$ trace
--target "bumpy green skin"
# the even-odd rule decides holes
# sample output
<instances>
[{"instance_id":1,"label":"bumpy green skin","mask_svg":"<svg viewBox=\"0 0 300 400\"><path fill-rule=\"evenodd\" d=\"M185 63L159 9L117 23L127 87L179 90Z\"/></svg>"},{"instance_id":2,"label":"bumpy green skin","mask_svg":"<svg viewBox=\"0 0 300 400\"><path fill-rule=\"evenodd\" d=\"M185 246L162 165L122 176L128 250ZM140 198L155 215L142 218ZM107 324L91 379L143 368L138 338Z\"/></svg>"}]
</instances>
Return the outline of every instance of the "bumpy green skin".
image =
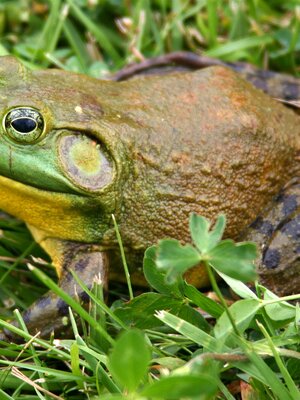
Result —
<instances>
[{"instance_id":1,"label":"bumpy green skin","mask_svg":"<svg viewBox=\"0 0 300 400\"><path fill-rule=\"evenodd\" d=\"M26 144L16 143L8 137L2 125L0 132L0 208L24 220L30 227L35 237L46 249L54 260L60 275L71 261L64 248L57 254L53 240L98 244L98 251L113 251L117 246L111 216L115 214L125 247L132 253L141 251L161 238L172 237L185 242L189 240L187 221L192 211L213 219L220 213L226 213L228 220L226 235L236 239L291 178L299 176L300 125L298 116L246 82L235 73L223 67L214 67L191 73L173 74L166 76L149 76L121 83L101 81L67 72L51 70L29 72L13 58L5 57L0 59L0 105L1 119L13 107L33 107L43 115L46 126L43 136L36 143ZM86 187L68 175L66 164L59 151L60 139L69 135L87 135L100 147L109 165L104 178L105 186L98 188ZM89 266L91 275L96 272Z\"/></svg>"}]
</instances>

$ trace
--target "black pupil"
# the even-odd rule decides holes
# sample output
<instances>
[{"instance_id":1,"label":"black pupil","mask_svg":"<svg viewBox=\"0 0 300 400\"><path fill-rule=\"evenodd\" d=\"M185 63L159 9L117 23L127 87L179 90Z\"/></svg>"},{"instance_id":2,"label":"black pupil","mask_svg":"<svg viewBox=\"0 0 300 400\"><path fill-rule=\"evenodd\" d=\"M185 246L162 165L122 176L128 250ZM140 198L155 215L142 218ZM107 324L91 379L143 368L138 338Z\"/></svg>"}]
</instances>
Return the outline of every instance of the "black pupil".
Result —
<instances>
[{"instance_id":1,"label":"black pupil","mask_svg":"<svg viewBox=\"0 0 300 400\"><path fill-rule=\"evenodd\" d=\"M11 122L12 127L18 132L23 133L28 133L32 131L36 128L36 123L37 122L30 118L18 118Z\"/></svg>"}]
</instances>

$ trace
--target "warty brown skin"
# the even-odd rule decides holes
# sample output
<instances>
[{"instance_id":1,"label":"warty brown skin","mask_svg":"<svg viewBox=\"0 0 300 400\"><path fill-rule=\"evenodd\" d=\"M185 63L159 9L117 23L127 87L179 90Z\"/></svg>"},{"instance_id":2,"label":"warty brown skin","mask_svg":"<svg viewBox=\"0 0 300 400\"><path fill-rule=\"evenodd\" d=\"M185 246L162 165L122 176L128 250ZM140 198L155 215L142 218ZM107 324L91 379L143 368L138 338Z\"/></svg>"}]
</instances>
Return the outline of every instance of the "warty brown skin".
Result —
<instances>
[{"instance_id":1,"label":"warty brown skin","mask_svg":"<svg viewBox=\"0 0 300 400\"><path fill-rule=\"evenodd\" d=\"M140 123L140 128L123 130L120 136L127 142L126 147L132 146L131 156L134 169L134 179L129 181L130 185L126 188L123 201L127 224L132 225L134 229L127 228L126 239L130 241L133 247L143 246L165 236L177 238L188 241L187 221L189 213L193 211L212 219L221 212L226 214L228 218L227 236L236 237L259 213L284 184L299 171L299 162L296 158L299 150L300 138L298 116L255 89L229 70L217 67L192 74L184 74L180 76L169 76L166 82L156 77L150 77L126 83L129 88L131 84L135 89L125 91L131 94L126 99L127 116ZM131 196L136 192L140 196Z\"/></svg>"},{"instance_id":2,"label":"warty brown skin","mask_svg":"<svg viewBox=\"0 0 300 400\"><path fill-rule=\"evenodd\" d=\"M187 219L191 210L213 219L220 212L226 213L228 220L227 234L234 238L252 221L270 200L290 178L299 173L299 162L296 157L300 147L300 130L298 116L251 86L231 71L222 67L213 67L200 71L167 76L151 76L120 83L98 81L87 77L60 71L37 71L22 80L15 79L5 91L13 94L2 109L22 104L39 107L49 119L49 137L61 129L76 132L86 132L102 142L112 155L116 172L113 183L107 192L92 193L78 189L78 193L87 195L86 204L82 201L77 212L86 222L67 232L57 232L57 226L51 225L51 214L54 210L45 210L50 218L44 227L42 219L37 216L23 215L24 210L19 210L18 216L37 228L44 230L52 237L73 240L101 241L105 247L109 247L115 235L106 215L115 212L125 245L132 248L144 248L161 237L170 236L186 241L188 237ZM92 217L100 210L104 222L101 227L101 217L95 218L94 224L85 211L90 208ZM70 182L70 193L76 193L77 188ZM73 112L78 105L82 108L82 113ZM13 176L14 180L22 181L22 176Z\"/></svg>"}]
</instances>

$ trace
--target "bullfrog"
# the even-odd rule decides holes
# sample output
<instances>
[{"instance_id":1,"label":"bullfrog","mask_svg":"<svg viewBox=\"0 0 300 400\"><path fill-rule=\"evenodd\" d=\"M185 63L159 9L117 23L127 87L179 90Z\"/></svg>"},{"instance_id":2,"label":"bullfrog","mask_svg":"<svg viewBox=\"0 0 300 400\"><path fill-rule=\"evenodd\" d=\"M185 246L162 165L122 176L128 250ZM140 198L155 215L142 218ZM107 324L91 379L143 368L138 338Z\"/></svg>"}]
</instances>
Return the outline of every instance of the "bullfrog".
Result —
<instances>
[{"instance_id":1,"label":"bullfrog","mask_svg":"<svg viewBox=\"0 0 300 400\"><path fill-rule=\"evenodd\" d=\"M190 213L195 212L213 220L219 213L225 213L228 221L225 236L235 239L256 238L263 251L258 268L261 279L279 293L298 290L300 286L299 243L299 171L300 129L299 116L246 81L235 72L223 66L214 66L197 71L145 76L123 82L103 81L79 74L54 69L30 71L15 58L8 56L0 58L0 209L24 221L35 239L50 256L56 269L61 287L70 294L85 298L82 289L75 287L72 270L90 287L97 276L104 284L109 279L120 279L123 275L117 263L118 246L112 216L116 218L127 255L137 260L147 247L165 237L177 238L183 243L190 241L187 221ZM40 331L42 336L61 328L66 309L65 303L50 292L33 304L23 315L30 332ZM186 277L199 287L206 283L205 275L200 266ZM3 331L0 338L4 340L17 340L11 332ZM132 281L139 281L140 271L133 264Z\"/></svg>"}]
</instances>

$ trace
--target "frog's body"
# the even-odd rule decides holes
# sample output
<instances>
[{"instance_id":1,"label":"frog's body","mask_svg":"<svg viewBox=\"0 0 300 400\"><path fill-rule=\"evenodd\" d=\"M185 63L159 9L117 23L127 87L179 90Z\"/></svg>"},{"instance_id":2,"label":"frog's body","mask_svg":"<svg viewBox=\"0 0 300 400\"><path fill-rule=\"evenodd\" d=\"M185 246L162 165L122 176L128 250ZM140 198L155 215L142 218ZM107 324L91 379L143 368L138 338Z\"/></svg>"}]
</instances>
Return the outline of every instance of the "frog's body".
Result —
<instances>
[{"instance_id":1,"label":"frog's body","mask_svg":"<svg viewBox=\"0 0 300 400\"><path fill-rule=\"evenodd\" d=\"M183 51L178 51L143 60L142 62L130 64L119 71L112 76L112 80L119 81L125 80L143 75L171 73L175 71L186 71L197 70L213 66L220 66L227 67L237 72L245 79L272 97L287 102L299 101L300 97L300 80L290 75L267 70L262 70L248 63L235 62L235 63L226 62L194 53Z\"/></svg>"},{"instance_id":2,"label":"frog's body","mask_svg":"<svg viewBox=\"0 0 300 400\"><path fill-rule=\"evenodd\" d=\"M59 273L63 278L67 266L76 269L87 282L106 265L108 252L113 252L117 247L111 214L115 216L121 231L123 243L129 252L140 252L160 238L169 237L177 238L185 242L189 240L187 220L192 211L212 219L221 212L226 214L228 221L226 235L236 239L273 199L290 179L299 177L300 124L298 116L250 85L233 72L223 67L213 67L198 72L146 77L120 83L101 81L75 74L54 70L29 72L14 59L9 57L0 60L0 108L3 121L0 138L0 208L25 221L35 237L52 257ZM39 137L28 138L27 132L20 134L8 131L9 121L16 117L10 111L21 108L34 110L30 118L41 118L45 121Z\"/></svg>"}]
</instances>

